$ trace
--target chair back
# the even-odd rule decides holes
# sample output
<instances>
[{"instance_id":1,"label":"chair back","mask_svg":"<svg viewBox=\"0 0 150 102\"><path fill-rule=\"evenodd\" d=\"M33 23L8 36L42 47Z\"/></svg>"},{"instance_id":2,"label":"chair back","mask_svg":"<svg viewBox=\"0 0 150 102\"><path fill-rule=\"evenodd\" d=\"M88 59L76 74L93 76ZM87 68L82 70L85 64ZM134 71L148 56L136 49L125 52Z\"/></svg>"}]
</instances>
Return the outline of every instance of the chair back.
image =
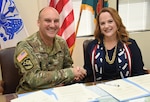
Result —
<instances>
[{"instance_id":1,"label":"chair back","mask_svg":"<svg viewBox=\"0 0 150 102\"><path fill-rule=\"evenodd\" d=\"M18 84L21 77L21 75L19 75L18 70L19 69L15 68L14 61L14 55L15 47L10 47L12 48L8 48L0 50L0 62L2 75L2 79L4 83L3 87L4 89L3 94L5 94L14 93L16 90L16 88Z\"/></svg>"},{"instance_id":2,"label":"chair back","mask_svg":"<svg viewBox=\"0 0 150 102\"><path fill-rule=\"evenodd\" d=\"M85 60L86 52L85 54L86 50L86 49L88 45L93 39L87 39L83 41L83 50L84 58Z\"/></svg>"},{"instance_id":3,"label":"chair back","mask_svg":"<svg viewBox=\"0 0 150 102\"><path fill-rule=\"evenodd\" d=\"M83 51L84 61L85 61L86 57L86 51L88 44L94 39L87 39L83 41ZM93 77L87 77L82 81L85 82L91 82L92 78ZM84 63L85 63L85 62L84 62Z\"/></svg>"}]
</instances>

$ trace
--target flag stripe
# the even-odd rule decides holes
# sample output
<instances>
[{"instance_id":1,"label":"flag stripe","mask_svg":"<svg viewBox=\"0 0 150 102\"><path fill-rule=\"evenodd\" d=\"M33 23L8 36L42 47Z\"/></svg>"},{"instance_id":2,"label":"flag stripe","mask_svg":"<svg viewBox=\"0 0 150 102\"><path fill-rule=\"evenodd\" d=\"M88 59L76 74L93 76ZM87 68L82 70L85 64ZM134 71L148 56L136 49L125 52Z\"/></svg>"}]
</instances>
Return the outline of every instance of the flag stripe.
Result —
<instances>
[{"instance_id":1,"label":"flag stripe","mask_svg":"<svg viewBox=\"0 0 150 102\"><path fill-rule=\"evenodd\" d=\"M56 8L59 13L61 13L64 6L67 4L68 0L58 0L60 1L56 4Z\"/></svg>"},{"instance_id":2,"label":"flag stripe","mask_svg":"<svg viewBox=\"0 0 150 102\"><path fill-rule=\"evenodd\" d=\"M58 12L60 15L60 29L58 33L58 35L62 36L62 39L63 37L66 41L70 50L71 55L72 53L76 37L75 31L74 18L74 13L72 4L71 0L50 0L49 6L51 6L55 8Z\"/></svg>"},{"instance_id":3,"label":"flag stripe","mask_svg":"<svg viewBox=\"0 0 150 102\"><path fill-rule=\"evenodd\" d=\"M55 1L53 0L51 0L49 6L54 7L55 7Z\"/></svg>"},{"instance_id":4,"label":"flag stripe","mask_svg":"<svg viewBox=\"0 0 150 102\"><path fill-rule=\"evenodd\" d=\"M59 34L61 37L63 33L66 28L71 24L74 19L73 15L72 17L73 13L73 9L71 13L70 11L70 14L67 16L66 17L63 22L62 27L61 25L61 29L59 33Z\"/></svg>"},{"instance_id":5,"label":"flag stripe","mask_svg":"<svg viewBox=\"0 0 150 102\"><path fill-rule=\"evenodd\" d=\"M62 35L62 36L64 39L68 39L71 35L72 34L75 32L74 29L74 23L71 23L64 31Z\"/></svg>"},{"instance_id":6,"label":"flag stripe","mask_svg":"<svg viewBox=\"0 0 150 102\"><path fill-rule=\"evenodd\" d=\"M74 40L75 36L75 32L72 34L71 35L66 41L70 43L67 43L69 47L69 48L74 45L75 39Z\"/></svg>"},{"instance_id":7,"label":"flag stripe","mask_svg":"<svg viewBox=\"0 0 150 102\"><path fill-rule=\"evenodd\" d=\"M60 14L60 24L61 26L66 16L70 15L69 14L73 9L72 8L71 1L67 2L67 3L63 8L62 12ZM73 16L74 18L74 15Z\"/></svg>"}]
</instances>

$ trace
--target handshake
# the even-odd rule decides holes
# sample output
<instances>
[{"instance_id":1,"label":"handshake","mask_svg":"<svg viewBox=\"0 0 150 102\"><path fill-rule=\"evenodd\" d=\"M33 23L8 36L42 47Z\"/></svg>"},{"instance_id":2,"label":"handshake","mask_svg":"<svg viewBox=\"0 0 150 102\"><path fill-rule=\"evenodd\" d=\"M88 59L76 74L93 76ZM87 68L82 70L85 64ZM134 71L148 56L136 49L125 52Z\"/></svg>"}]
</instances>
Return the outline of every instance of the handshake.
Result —
<instances>
[{"instance_id":1,"label":"handshake","mask_svg":"<svg viewBox=\"0 0 150 102\"><path fill-rule=\"evenodd\" d=\"M81 67L74 67L72 70L75 76L74 80L77 81L79 81L83 79L87 74L85 69Z\"/></svg>"}]
</instances>

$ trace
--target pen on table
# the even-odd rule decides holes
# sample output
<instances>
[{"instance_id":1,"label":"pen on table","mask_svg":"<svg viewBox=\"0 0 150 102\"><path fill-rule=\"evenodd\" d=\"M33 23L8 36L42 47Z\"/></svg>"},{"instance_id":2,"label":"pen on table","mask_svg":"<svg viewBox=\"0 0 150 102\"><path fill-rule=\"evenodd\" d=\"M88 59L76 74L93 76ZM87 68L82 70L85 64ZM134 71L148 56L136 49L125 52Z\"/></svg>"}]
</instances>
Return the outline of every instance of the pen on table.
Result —
<instances>
[{"instance_id":1,"label":"pen on table","mask_svg":"<svg viewBox=\"0 0 150 102\"><path fill-rule=\"evenodd\" d=\"M106 85L118 87L120 87L120 85L119 84L107 83L103 83Z\"/></svg>"}]
</instances>

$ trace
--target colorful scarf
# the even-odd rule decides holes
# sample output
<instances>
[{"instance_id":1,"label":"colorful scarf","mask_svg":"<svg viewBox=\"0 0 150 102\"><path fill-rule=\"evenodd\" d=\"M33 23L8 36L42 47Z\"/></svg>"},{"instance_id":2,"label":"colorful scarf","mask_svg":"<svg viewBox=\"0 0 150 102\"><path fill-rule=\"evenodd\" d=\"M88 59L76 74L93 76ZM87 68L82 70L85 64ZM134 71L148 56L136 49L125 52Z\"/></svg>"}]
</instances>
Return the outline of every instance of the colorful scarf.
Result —
<instances>
[{"instance_id":1,"label":"colorful scarf","mask_svg":"<svg viewBox=\"0 0 150 102\"><path fill-rule=\"evenodd\" d=\"M130 50L126 44L124 42L123 47L118 47L117 49L117 53L116 57L118 60L117 59L118 63L118 67L120 75L121 78L125 78L131 75L131 57ZM97 44L94 48L92 52L91 60L93 72L94 78L95 83L96 81L100 81L102 78L103 67L103 63L105 56L104 45L100 43L101 44Z\"/></svg>"}]
</instances>

